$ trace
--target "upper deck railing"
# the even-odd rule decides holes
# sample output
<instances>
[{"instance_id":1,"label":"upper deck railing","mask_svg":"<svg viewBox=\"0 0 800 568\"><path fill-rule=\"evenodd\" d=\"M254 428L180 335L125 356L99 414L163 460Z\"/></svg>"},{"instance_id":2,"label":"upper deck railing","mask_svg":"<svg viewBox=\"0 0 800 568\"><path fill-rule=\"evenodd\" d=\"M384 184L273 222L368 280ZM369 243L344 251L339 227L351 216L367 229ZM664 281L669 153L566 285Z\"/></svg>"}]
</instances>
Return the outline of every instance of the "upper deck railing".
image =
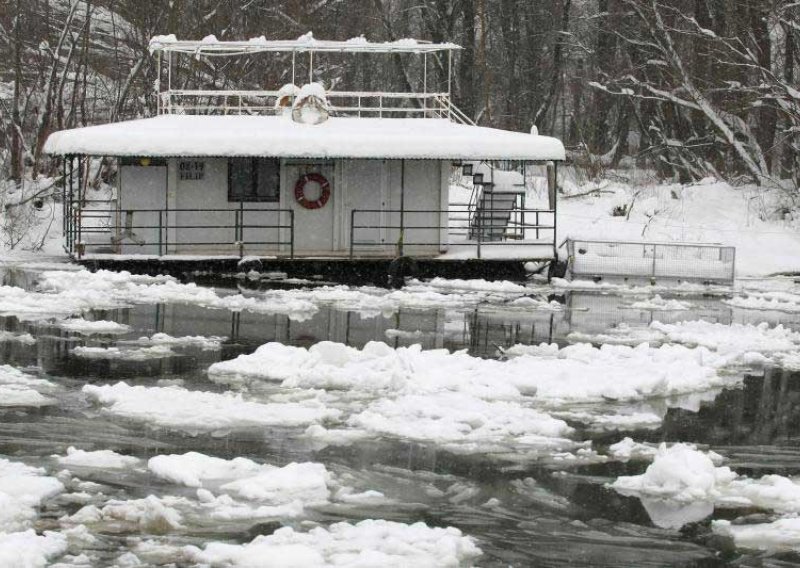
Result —
<instances>
[{"instance_id":1,"label":"upper deck railing","mask_svg":"<svg viewBox=\"0 0 800 568\"><path fill-rule=\"evenodd\" d=\"M315 59L330 54L408 54L417 58L421 64L419 92L330 91L326 93L332 116L387 118L445 118L455 122L474 125L474 121L452 104L452 54L462 48L452 43L434 43L422 40L406 39L372 42L362 36L343 41L319 40L310 32L293 40L269 40L262 36L245 41L222 41L211 35L199 40L178 40L174 35L153 37L150 42L150 50L158 59L157 66L158 114L265 115L280 115L285 108L275 103L287 92L260 90L190 90L173 88L173 67L178 66L180 57L226 58L271 53L288 53L291 57L291 86L320 81L315 74ZM446 69L446 91L441 81L431 84L428 75L428 56L438 59L439 65ZM308 75L301 78L298 59L302 56L308 58L307 65L303 66ZM429 92L437 89L444 92Z\"/></svg>"},{"instance_id":2,"label":"upper deck railing","mask_svg":"<svg viewBox=\"0 0 800 568\"><path fill-rule=\"evenodd\" d=\"M423 93L344 91L326 92L331 116L382 118L445 118L459 123L474 125L473 121L452 103L447 93ZM158 114L201 115L278 115L284 112L284 108L277 105L279 98L286 95L277 91L249 90L174 90L159 92Z\"/></svg>"}]
</instances>

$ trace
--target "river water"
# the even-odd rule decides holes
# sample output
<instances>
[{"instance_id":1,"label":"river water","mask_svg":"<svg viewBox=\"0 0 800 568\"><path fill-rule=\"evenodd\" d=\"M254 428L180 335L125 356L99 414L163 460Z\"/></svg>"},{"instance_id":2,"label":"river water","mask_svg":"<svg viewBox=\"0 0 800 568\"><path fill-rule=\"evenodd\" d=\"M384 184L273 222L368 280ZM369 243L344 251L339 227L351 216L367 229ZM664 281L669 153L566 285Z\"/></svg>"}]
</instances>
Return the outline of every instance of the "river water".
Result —
<instances>
[{"instance_id":1,"label":"river water","mask_svg":"<svg viewBox=\"0 0 800 568\"><path fill-rule=\"evenodd\" d=\"M15 316L0 317L0 329L15 333L29 333L38 341L33 345L12 341L0 341L0 362L40 375L59 385L56 404L35 408L15 407L0 409L0 455L56 472L50 455L64 454L69 445L90 450L106 449L141 458L195 451L224 458L245 457L277 465L307 461L319 462L360 489L378 489L392 500L367 506L321 507L307 511L304 521L323 522L377 518L406 522L424 521L430 526L453 526L475 538L483 553L477 563L482 566L782 566L800 563L800 555L791 552L771 553L735 549L730 542L712 534L707 521L689 523L679 529L663 528L637 497L623 497L605 485L620 475L641 474L647 463L627 462L559 464L549 460L513 460L473 453L460 454L402 440L370 439L346 445L313 444L290 428L251 429L214 435L190 435L119 419L88 403L80 389L86 384L128 383L149 386L177 384L189 389L221 392L227 387L209 380L206 371L210 364L252 351L270 341L305 347L327 340L362 348L368 341L381 340L393 347L420 344L425 348L466 349L474 357L497 358L503 349L518 344L565 343L572 332L595 334L622 326L699 319L725 324L769 322L799 328L800 318L785 314L736 310L723 303L724 296L695 296L690 311L623 310L629 299L620 294L553 290L551 298L565 306L561 311L503 310L492 304L442 309L402 309L385 317L326 305L303 322L285 316L232 311L177 304L144 305L85 313L85 319L112 320L132 327L127 334L85 336L69 332L47 321L21 321ZM628 435L639 442L693 442L723 455L731 468L744 475L800 475L800 383L796 372L774 369L748 375L740 386L681 401L657 401L665 413L661 425L644 429L580 432L599 452ZM115 526L95 526L93 542L85 547L83 560L94 566L111 565L143 540L198 545L208 541L249 542L255 535L273 532L277 523L219 522L188 518L182 530L166 532ZM81 345L111 347L158 331L174 336L223 336L222 350L204 350L196 346L183 346L167 357L138 360L91 359L76 356L72 350ZM122 500L181 493L141 469L110 471L97 468L72 473L83 481L96 483L105 498ZM75 513L83 504L59 497L45 504L36 525L37 530L58 529L58 518ZM37 269L6 270L4 284L32 288L36 286ZM147 562L181 565L181 559L165 556Z\"/></svg>"}]
</instances>

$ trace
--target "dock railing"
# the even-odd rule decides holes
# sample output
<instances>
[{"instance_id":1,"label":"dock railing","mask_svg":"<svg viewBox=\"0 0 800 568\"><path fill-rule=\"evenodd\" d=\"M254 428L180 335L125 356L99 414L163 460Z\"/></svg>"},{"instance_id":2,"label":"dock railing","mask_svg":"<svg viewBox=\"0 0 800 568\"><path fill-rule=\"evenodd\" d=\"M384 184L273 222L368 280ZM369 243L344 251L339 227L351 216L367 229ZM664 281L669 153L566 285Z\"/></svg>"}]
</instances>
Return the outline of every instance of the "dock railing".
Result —
<instances>
[{"instance_id":1,"label":"dock railing","mask_svg":"<svg viewBox=\"0 0 800 568\"><path fill-rule=\"evenodd\" d=\"M701 244L613 241L566 239L570 273L576 277L627 277L658 278L712 282L733 283L735 276L735 248L718 244Z\"/></svg>"}]
</instances>

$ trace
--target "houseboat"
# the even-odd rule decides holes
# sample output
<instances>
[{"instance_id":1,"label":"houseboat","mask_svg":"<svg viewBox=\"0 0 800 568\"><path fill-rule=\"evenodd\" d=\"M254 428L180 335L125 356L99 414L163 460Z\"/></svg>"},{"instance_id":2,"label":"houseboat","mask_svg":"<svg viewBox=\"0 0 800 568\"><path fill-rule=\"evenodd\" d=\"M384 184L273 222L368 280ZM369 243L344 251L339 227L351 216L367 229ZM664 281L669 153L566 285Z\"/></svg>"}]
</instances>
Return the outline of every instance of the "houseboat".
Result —
<instances>
[{"instance_id":1,"label":"houseboat","mask_svg":"<svg viewBox=\"0 0 800 568\"><path fill-rule=\"evenodd\" d=\"M535 128L523 133L478 126L452 103L452 60L460 46L411 40L368 42L363 37L345 41L323 41L308 34L296 40L219 41L212 36L199 41L181 41L172 36L155 36L149 44L158 69L156 116L56 132L46 140L45 152L64 159L64 246L75 259L98 258L256 257L286 259L390 259L401 257L447 261L475 258L549 261L556 256L556 181L558 164L566 158L561 141L538 134ZM242 56L263 57L277 54L291 58L291 79L284 85L264 85L275 90L220 90L175 88L173 78L183 59ZM317 63L328 54L410 54L420 67L418 92L339 91L323 86L333 81ZM117 161L114 196L98 202L87 188L88 163L99 158ZM446 74L446 81L429 81L434 61Z\"/></svg>"}]
</instances>

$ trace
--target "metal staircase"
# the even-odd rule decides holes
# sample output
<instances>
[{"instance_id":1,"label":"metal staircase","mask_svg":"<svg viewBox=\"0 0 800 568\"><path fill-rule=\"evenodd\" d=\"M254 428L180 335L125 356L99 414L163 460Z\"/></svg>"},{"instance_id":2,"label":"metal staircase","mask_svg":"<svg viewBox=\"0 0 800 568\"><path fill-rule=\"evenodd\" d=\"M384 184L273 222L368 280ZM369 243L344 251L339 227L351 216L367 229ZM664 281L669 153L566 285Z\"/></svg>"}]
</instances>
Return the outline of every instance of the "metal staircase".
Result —
<instances>
[{"instance_id":1,"label":"metal staircase","mask_svg":"<svg viewBox=\"0 0 800 568\"><path fill-rule=\"evenodd\" d=\"M511 222L515 210L525 210L525 186L523 174L516 171L500 170L486 162L464 162L462 166L464 175L472 177L473 187L469 205L469 240L498 241L524 238L524 228L514 226Z\"/></svg>"}]
</instances>

